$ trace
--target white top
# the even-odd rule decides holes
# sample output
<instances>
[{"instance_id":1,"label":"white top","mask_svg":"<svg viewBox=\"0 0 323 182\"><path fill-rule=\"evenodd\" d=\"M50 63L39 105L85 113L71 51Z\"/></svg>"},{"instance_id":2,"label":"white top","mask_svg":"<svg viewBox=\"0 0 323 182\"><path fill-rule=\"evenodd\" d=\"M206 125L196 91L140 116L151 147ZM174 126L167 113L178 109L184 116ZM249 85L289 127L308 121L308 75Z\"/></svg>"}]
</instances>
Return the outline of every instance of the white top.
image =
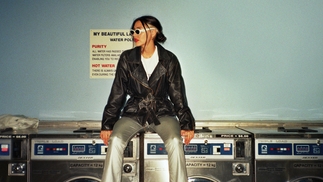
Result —
<instances>
[{"instance_id":1,"label":"white top","mask_svg":"<svg viewBox=\"0 0 323 182\"><path fill-rule=\"evenodd\" d=\"M159 61L157 46L155 46L155 50L153 54L150 58L144 58L142 55L141 58L142 63L147 75L147 79L148 81L150 77L153 72Z\"/></svg>"}]
</instances>

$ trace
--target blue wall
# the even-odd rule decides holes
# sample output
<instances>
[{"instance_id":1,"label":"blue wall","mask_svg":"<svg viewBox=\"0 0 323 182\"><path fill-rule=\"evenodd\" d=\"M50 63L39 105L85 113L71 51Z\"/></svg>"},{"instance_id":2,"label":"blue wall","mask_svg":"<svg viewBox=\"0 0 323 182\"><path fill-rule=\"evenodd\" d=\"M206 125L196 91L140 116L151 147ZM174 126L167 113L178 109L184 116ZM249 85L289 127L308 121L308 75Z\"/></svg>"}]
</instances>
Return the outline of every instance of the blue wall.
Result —
<instances>
[{"instance_id":1,"label":"blue wall","mask_svg":"<svg viewBox=\"0 0 323 182\"><path fill-rule=\"evenodd\" d=\"M135 1L89 0L0 0L0 114L20 114L45 120L80 120L87 119L100 120L112 83L112 79L89 79L89 29L128 29L134 18L147 14L155 15L164 26L164 32L169 39L163 46L175 53L180 60L184 76L189 104L197 120L323 120L323 12L323 0L192 0L164 1L154 0L150 1L140 0Z\"/></svg>"}]
</instances>

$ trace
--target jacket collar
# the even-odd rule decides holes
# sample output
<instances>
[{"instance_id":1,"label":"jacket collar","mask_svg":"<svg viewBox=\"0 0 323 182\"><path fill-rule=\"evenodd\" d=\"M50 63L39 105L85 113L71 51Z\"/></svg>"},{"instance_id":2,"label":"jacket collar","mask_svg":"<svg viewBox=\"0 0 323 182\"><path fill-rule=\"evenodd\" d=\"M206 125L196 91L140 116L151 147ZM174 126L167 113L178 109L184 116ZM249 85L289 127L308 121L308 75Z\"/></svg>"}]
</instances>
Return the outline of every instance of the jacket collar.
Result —
<instances>
[{"instance_id":1,"label":"jacket collar","mask_svg":"<svg viewBox=\"0 0 323 182\"><path fill-rule=\"evenodd\" d=\"M141 82L144 86L149 87L157 82L162 75L166 74L166 69L164 65L163 66L163 61L166 57L165 50L160 44L156 44L158 51L159 61L149 80L150 81L147 81L147 77L143 65L141 61L141 51L140 47L135 47L131 54L130 55L130 59L134 59L133 60L134 65L136 65L134 71L133 69L132 75Z\"/></svg>"}]
</instances>

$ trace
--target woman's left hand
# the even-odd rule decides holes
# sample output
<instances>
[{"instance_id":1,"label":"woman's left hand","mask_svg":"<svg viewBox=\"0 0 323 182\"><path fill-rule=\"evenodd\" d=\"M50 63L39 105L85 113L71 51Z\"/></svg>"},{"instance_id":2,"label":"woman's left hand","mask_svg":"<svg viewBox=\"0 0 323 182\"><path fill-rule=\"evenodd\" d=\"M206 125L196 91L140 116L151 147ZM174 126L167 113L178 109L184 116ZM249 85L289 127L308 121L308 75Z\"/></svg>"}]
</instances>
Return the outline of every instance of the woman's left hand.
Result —
<instances>
[{"instance_id":1,"label":"woman's left hand","mask_svg":"<svg viewBox=\"0 0 323 182\"><path fill-rule=\"evenodd\" d=\"M181 130L181 135L184 139L184 144L187 145L191 142L190 141L194 138L194 130Z\"/></svg>"}]
</instances>

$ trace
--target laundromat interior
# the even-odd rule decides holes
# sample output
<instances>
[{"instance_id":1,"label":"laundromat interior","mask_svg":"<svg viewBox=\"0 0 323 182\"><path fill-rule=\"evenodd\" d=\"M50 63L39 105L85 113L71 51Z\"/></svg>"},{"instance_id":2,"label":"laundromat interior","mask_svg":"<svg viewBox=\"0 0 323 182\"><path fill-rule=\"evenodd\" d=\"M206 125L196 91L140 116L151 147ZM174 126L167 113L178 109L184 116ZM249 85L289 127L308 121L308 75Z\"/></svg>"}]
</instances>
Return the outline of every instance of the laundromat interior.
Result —
<instances>
[{"instance_id":1,"label":"laundromat interior","mask_svg":"<svg viewBox=\"0 0 323 182\"><path fill-rule=\"evenodd\" d=\"M196 120L196 133L190 145L184 146L189 182L196 182L323 182L323 86L322 82L323 76L323 1L319 0L228 0L179 0L175 1L139 0L135 1L91 0L36 0L32 1L20 0L1 0L0 5L0 147L0 182L42 182L97 182L101 180L106 148L100 137L102 113L110 92L113 78L94 76L93 49L96 48L92 42L96 31L108 32L129 31L134 18L144 15L152 15L160 20L167 40L162 46L175 54L179 60L185 85L188 104ZM127 182L168 182L168 165L163 143L155 133L139 133L129 143L125 151L122 179ZM7 121L1 121L5 117L14 117L15 125L9 125ZM23 119L31 119L32 125ZM129 41L129 37L121 40ZM132 47L132 42L126 45Z\"/></svg>"}]
</instances>

